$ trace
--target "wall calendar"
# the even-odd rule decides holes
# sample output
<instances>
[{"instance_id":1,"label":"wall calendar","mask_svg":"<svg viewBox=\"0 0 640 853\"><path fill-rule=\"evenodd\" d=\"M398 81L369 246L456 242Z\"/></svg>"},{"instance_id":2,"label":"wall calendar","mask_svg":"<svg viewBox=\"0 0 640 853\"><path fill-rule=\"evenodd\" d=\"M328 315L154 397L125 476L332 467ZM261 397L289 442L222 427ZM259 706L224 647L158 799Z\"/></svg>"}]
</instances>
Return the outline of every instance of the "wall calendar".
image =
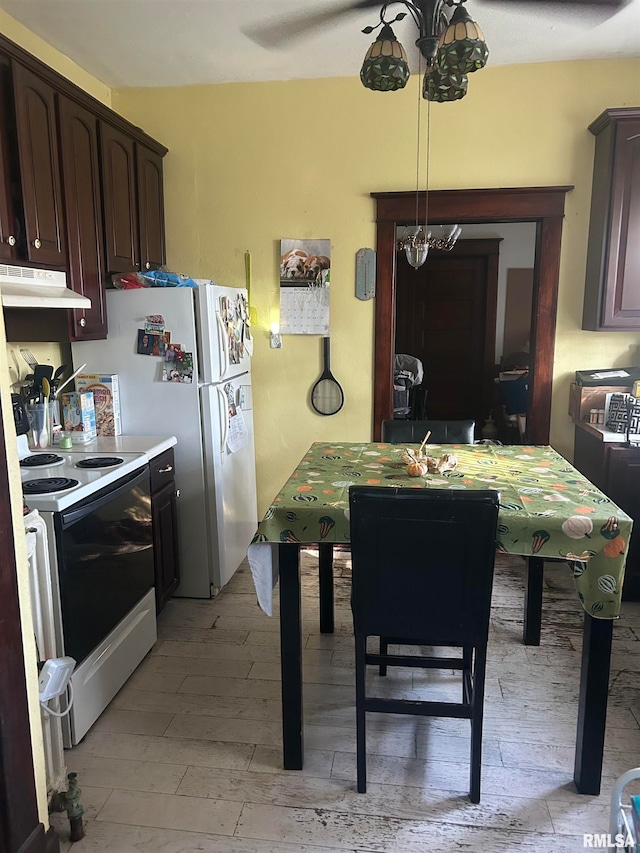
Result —
<instances>
[{"instance_id":1,"label":"wall calendar","mask_svg":"<svg viewBox=\"0 0 640 853\"><path fill-rule=\"evenodd\" d=\"M281 244L280 283L280 334L304 334L325 335L329 334L330 256L330 240L304 240L282 239Z\"/></svg>"}]
</instances>

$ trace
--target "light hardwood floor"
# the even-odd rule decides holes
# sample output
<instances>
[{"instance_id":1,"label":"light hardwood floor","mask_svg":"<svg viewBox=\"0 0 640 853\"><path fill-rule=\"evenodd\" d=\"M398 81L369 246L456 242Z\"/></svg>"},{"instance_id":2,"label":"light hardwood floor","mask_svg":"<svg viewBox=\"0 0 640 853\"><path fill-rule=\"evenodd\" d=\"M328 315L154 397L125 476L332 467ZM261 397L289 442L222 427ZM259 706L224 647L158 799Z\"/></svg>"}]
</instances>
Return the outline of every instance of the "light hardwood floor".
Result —
<instances>
[{"instance_id":1,"label":"light hardwood floor","mask_svg":"<svg viewBox=\"0 0 640 853\"><path fill-rule=\"evenodd\" d=\"M368 715L368 793L356 793L353 646L349 605L349 564L344 558L336 562L336 633L328 636L318 633L317 574L313 555L305 554L303 564L305 733L305 769L288 773L281 768L281 745L278 619L265 616L258 607L246 564L214 601L172 599L159 617L159 641L79 746L66 753L69 770L77 771L85 813L85 839L70 846L65 814L52 815L64 853L273 853L320 853L328 850L411 853L466 851L477 853L577 853L585 849L582 834L608 832L610 790L615 777L640 764L640 604L626 604L615 628L602 795L578 796L572 783L582 616L569 571L563 563L546 565L542 644L537 648L521 645L524 560L499 556L496 570L485 705L482 799L478 806L467 801L469 721ZM392 688L406 696L460 694L456 675L408 669L392 671L381 681L372 669L370 677L381 695Z\"/></svg>"}]
</instances>

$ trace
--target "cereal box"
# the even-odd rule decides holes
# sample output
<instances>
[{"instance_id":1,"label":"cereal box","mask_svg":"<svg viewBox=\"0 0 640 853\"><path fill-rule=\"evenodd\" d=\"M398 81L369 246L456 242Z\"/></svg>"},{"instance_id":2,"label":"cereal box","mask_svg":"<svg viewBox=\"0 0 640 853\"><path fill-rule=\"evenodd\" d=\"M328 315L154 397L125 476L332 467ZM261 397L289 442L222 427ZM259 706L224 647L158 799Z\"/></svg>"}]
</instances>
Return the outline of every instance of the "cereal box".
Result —
<instances>
[{"instance_id":1,"label":"cereal box","mask_svg":"<svg viewBox=\"0 0 640 853\"><path fill-rule=\"evenodd\" d=\"M122 431L121 424L118 374L80 374L75 378L76 391L89 391L93 393L94 399L97 434L104 436L120 435Z\"/></svg>"},{"instance_id":2,"label":"cereal box","mask_svg":"<svg viewBox=\"0 0 640 853\"><path fill-rule=\"evenodd\" d=\"M96 421L93 394L89 392L71 392L62 395L62 415L64 431L70 431L73 443L83 443L95 439L97 434L96 429Z\"/></svg>"}]
</instances>

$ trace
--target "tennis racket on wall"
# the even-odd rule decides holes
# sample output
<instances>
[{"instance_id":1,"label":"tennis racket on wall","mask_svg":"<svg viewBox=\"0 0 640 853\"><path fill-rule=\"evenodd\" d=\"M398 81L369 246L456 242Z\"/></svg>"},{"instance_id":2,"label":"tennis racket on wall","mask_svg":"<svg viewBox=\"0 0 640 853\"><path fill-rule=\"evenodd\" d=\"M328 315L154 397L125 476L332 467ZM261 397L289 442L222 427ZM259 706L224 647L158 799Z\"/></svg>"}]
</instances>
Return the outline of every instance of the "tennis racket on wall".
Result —
<instances>
[{"instance_id":1,"label":"tennis racket on wall","mask_svg":"<svg viewBox=\"0 0 640 853\"><path fill-rule=\"evenodd\" d=\"M344 394L342 388L330 371L330 337L323 337L323 372L311 390L311 404L314 410L319 414L327 416L336 414L342 407L344 403Z\"/></svg>"}]
</instances>

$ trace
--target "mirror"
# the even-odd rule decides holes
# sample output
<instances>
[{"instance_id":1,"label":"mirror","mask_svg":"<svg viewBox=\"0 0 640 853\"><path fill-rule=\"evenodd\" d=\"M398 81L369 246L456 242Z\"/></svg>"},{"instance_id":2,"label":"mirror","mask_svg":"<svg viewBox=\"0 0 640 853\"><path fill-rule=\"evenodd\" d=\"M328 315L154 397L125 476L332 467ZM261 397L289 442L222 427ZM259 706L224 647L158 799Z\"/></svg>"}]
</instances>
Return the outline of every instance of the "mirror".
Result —
<instances>
[{"instance_id":1,"label":"mirror","mask_svg":"<svg viewBox=\"0 0 640 853\"><path fill-rule=\"evenodd\" d=\"M476 423L476 438L496 438L504 443L520 443L525 432L527 401L524 391L515 400L512 393L527 383L531 329L531 311L534 269L536 227L534 223L467 224L451 251L430 250L425 263L417 269L411 267L400 248L396 262L394 369L394 418L473 419ZM399 354L418 358L424 378L410 388L408 408L401 392L408 379L398 358ZM436 224L428 228L432 234L442 233L445 227ZM502 389L510 389L506 407ZM406 229L398 226L397 237L401 238Z\"/></svg>"}]
</instances>

